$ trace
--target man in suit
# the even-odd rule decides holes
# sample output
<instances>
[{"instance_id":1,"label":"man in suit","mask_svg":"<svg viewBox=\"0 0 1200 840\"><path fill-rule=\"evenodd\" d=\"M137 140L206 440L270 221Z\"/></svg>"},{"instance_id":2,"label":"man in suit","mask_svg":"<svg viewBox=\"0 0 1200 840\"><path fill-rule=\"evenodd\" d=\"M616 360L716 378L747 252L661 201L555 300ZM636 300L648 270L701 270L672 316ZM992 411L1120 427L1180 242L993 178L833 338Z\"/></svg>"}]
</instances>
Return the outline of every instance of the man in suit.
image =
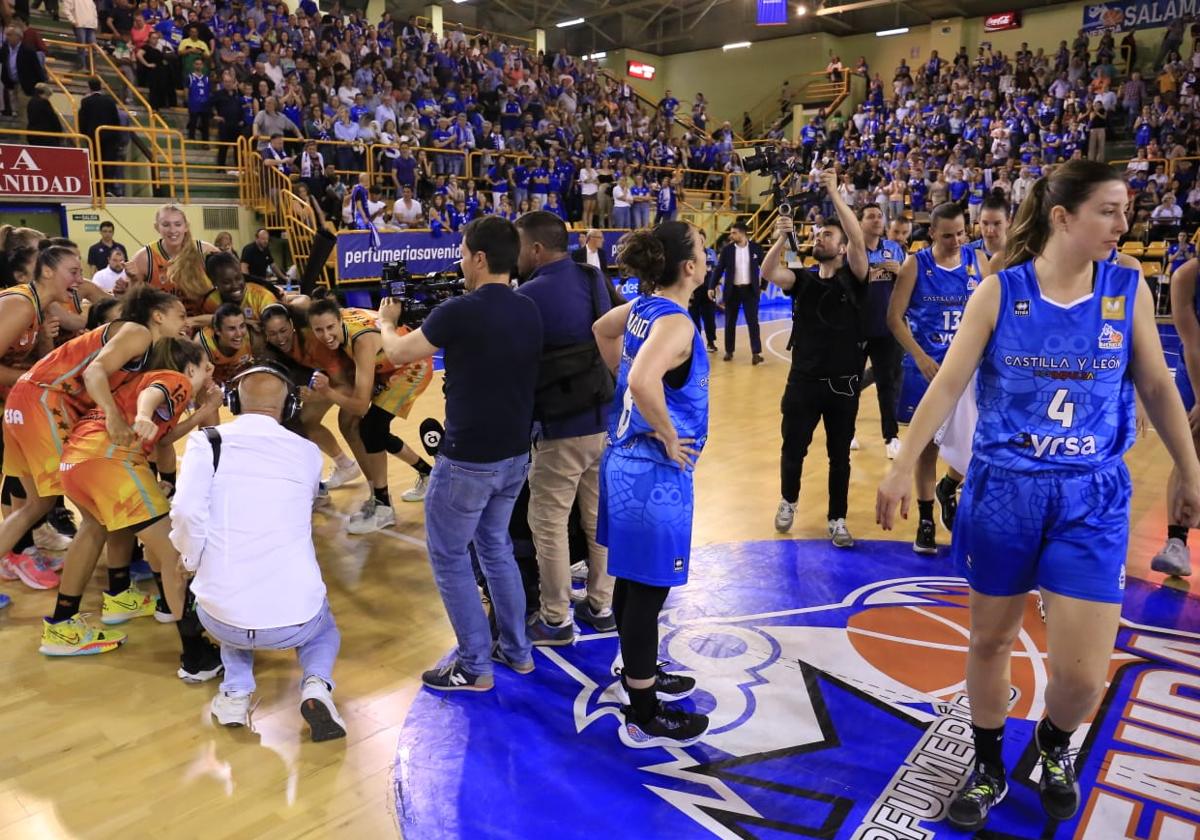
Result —
<instances>
[{"instance_id":1,"label":"man in suit","mask_svg":"<svg viewBox=\"0 0 1200 840\"><path fill-rule=\"evenodd\" d=\"M47 80L38 52L23 43L23 33L20 27L13 25L5 29L5 40L0 49L0 76L5 94L4 115L21 117L25 117L25 103L33 94L36 85Z\"/></svg>"},{"instance_id":2,"label":"man in suit","mask_svg":"<svg viewBox=\"0 0 1200 840\"><path fill-rule=\"evenodd\" d=\"M733 225L730 231L730 242L722 249L709 283L710 288L722 287L725 310L725 350L724 361L731 361L734 355L736 331L739 309L744 311L749 332L753 366L762 363L760 332L758 319L759 297L763 282L760 275L764 253L762 247L749 239L746 224L739 222Z\"/></svg>"},{"instance_id":3,"label":"man in suit","mask_svg":"<svg viewBox=\"0 0 1200 840\"><path fill-rule=\"evenodd\" d=\"M96 132L101 126L122 126L118 105L113 97L102 91L100 79L91 76L88 80L89 93L80 100L78 119L79 131L96 143ZM121 160L124 140L124 134L120 132L104 132L99 136L99 146L93 146L100 162L104 164L104 174L110 193L122 186L116 183L121 177L120 167L112 162Z\"/></svg>"},{"instance_id":4,"label":"man in suit","mask_svg":"<svg viewBox=\"0 0 1200 840\"><path fill-rule=\"evenodd\" d=\"M605 246L602 232L596 229L588 229L580 245L571 252L571 257L575 262L588 264L596 266L608 279L609 275L608 268L611 263L611 255Z\"/></svg>"},{"instance_id":5,"label":"man in suit","mask_svg":"<svg viewBox=\"0 0 1200 840\"><path fill-rule=\"evenodd\" d=\"M63 139L45 136L45 134L61 134L64 130L63 125L50 100L50 88L44 84L39 84L34 87L34 92L27 105L27 129L32 133L26 137L29 145L52 146L63 146Z\"/></svg>"}]
</instances>

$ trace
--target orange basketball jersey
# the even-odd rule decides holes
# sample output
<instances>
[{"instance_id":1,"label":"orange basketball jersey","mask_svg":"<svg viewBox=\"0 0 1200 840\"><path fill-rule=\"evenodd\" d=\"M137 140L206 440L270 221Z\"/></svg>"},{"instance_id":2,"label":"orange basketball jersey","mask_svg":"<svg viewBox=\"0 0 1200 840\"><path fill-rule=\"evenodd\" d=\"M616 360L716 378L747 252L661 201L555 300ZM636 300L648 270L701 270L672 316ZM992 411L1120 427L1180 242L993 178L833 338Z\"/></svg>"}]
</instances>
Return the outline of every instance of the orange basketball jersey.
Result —
<instances>
[{"instance_id":1,"label":"orange basketball jersey","mask_svg":"<svg viewBox=\"0 0 1200 840\"><path fill-rule=\"evenodd\" d=\"M21 284L0 291L0 298L15 296L21 297L31 302L33 306L32 318L17 338L0 356L0 364L10 367L21 368L27 367L37 345L38 334L42 326L43 316L40 298L36 289L32 284ZM11 386L0 386L0 402L7 394Z\"/></svg>"},{"instance_id":2,"label":"orange basketball jersey","mask_svg":"<svg viewBox=\"0 0 1200 840\"><path fill-rule=\"evenodd\" d=\"M114 459L129 460L144 459L152 452L154 445L176 425L192 399L191 380L181 372L170 370L155 370L135 375L113 391L114 400L123 417L131 426L136 418L138 399L144 390L151 387L160 389L165 398L152 417L158 429L153 439L144 443L136 442L127 447L116 446L109 437L105 424L105 413L97 407L85 415L75 424L62 456L63 463L75 463L95 459Z\"/></svg>"},{"instance_id":3,"label":"orange basketball jersey","mask_svg":"<svg viewBox=\"0 0 1200 840\"><path fill-rule=\"evenodd\" d=\"M199 341L207 356L214 366L213 381L218 384L223 384L229 380L243 364L253 356L250 340L248 334L242 345L235 353L227 355L220 350L212 326L203 329L199 334Z\"/></svg>"}]
</instances>

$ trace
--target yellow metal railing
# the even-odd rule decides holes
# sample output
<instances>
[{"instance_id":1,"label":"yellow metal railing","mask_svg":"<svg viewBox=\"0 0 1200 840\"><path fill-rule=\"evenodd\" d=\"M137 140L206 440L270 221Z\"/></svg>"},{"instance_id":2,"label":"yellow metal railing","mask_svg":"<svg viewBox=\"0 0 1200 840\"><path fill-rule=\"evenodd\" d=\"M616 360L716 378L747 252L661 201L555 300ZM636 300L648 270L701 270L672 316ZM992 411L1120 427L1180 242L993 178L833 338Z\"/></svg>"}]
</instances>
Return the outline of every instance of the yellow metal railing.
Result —
<instances>
[{"instance_id":1,"label":"yellow metal railing","mask_svg":"<svg viewBox=\"0 0 1200 840\"><path fill-rule=\"evenodd\" d=\"M143 126L100 126L96 132L96 149L104 149L104 136L125 135L131 137L150 137L152 148L161 152L162 157L154 153L144 160L128 159L105 161L108 165L97 168L97 195L103 196L110 187L117 185L143 186L148 188L152 194L159 194L165 189L170 196L190 203L190 176L189 167L184 156L184 142L181 132L168 128L154 128ZM113 166L126 170L118 176L114 174Z\"/></svg>"}]
</instances>

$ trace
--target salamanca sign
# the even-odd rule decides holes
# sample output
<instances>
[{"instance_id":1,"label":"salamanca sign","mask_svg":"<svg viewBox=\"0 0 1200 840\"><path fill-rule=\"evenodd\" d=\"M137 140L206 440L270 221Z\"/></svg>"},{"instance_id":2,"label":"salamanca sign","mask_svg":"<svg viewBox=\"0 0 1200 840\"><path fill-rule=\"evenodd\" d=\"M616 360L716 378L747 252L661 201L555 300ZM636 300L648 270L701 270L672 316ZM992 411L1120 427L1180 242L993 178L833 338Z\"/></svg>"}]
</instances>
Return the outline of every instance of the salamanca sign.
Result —
<instances>
[{"instance_id":1,"label":"salamanca sign","mask_svg":"<svg viewBox=\"0 0 1200 840\"><path fill-rule=\"evenodd\" d=\"M83 149L11 144L0 144L0 197L28 199L90 199L92 195L89 152Z\"/></svg>"}]
</instances>

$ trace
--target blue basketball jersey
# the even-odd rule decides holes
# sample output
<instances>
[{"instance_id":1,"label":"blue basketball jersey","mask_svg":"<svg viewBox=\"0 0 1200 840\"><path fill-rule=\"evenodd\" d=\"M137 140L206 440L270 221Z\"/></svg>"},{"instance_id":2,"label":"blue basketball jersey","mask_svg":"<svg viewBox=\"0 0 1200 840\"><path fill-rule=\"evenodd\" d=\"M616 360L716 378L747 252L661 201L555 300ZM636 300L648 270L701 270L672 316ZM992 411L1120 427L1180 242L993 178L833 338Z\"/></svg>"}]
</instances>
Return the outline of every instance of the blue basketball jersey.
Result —
<instances>
[{"instance_id":1,"label":"blue basketball jersey","mask_svg":"<svg viewBox=\"0 0 1200 840\"><path fill-rule=\"evenodd\" d=\"M982 356L977 379L978 420L973 445L973 456L988 464L1016 471L1094 471L1117 463L1135 440L1133 385L1129 366L1135 298L1142 280L1137 271L1107 262L1096 262L1093 294L1068 306L1043 299L1031 261L1000 272L1001 296L995 330Z\"/></svg>"},{"instance_id":2,"label":"blue basketball jersey","mask_svg":"<svg viewBox=\"0 0 1200 840\"><path fill-rule=\"evenodd\" d=\"M637 299L632 306L626 328L610 420L609 441L611 448L625 457L639 458L672 465L662 444L649 436L654 431L634 403L628 384L629 373L638 352L649 335L654 322L660 318L677 314L688 315L687 310L667 298L647 294ZM666 402L671 420L681 438L694 438L693 448L700 451L706 442L708 418L709 365L707 354L698 332L694 336L693 347L688 376L682 387L675 389L664 383Z\"/></svg>"},{"instance_id":3,"label":"blue basketball jersey","mask_svg":"<svg viewBox=\"0 0 1200 840\"><path fill-rule=\"evenodd\" d=\"M968 298L982 280L975 249L967 244L960 247L960 263L955 269L947 269L937 264L930 246L916 253L917 275L906 315L914 340L936 362L941 363L957 330Z\"/></svg>"}]
</instances>

